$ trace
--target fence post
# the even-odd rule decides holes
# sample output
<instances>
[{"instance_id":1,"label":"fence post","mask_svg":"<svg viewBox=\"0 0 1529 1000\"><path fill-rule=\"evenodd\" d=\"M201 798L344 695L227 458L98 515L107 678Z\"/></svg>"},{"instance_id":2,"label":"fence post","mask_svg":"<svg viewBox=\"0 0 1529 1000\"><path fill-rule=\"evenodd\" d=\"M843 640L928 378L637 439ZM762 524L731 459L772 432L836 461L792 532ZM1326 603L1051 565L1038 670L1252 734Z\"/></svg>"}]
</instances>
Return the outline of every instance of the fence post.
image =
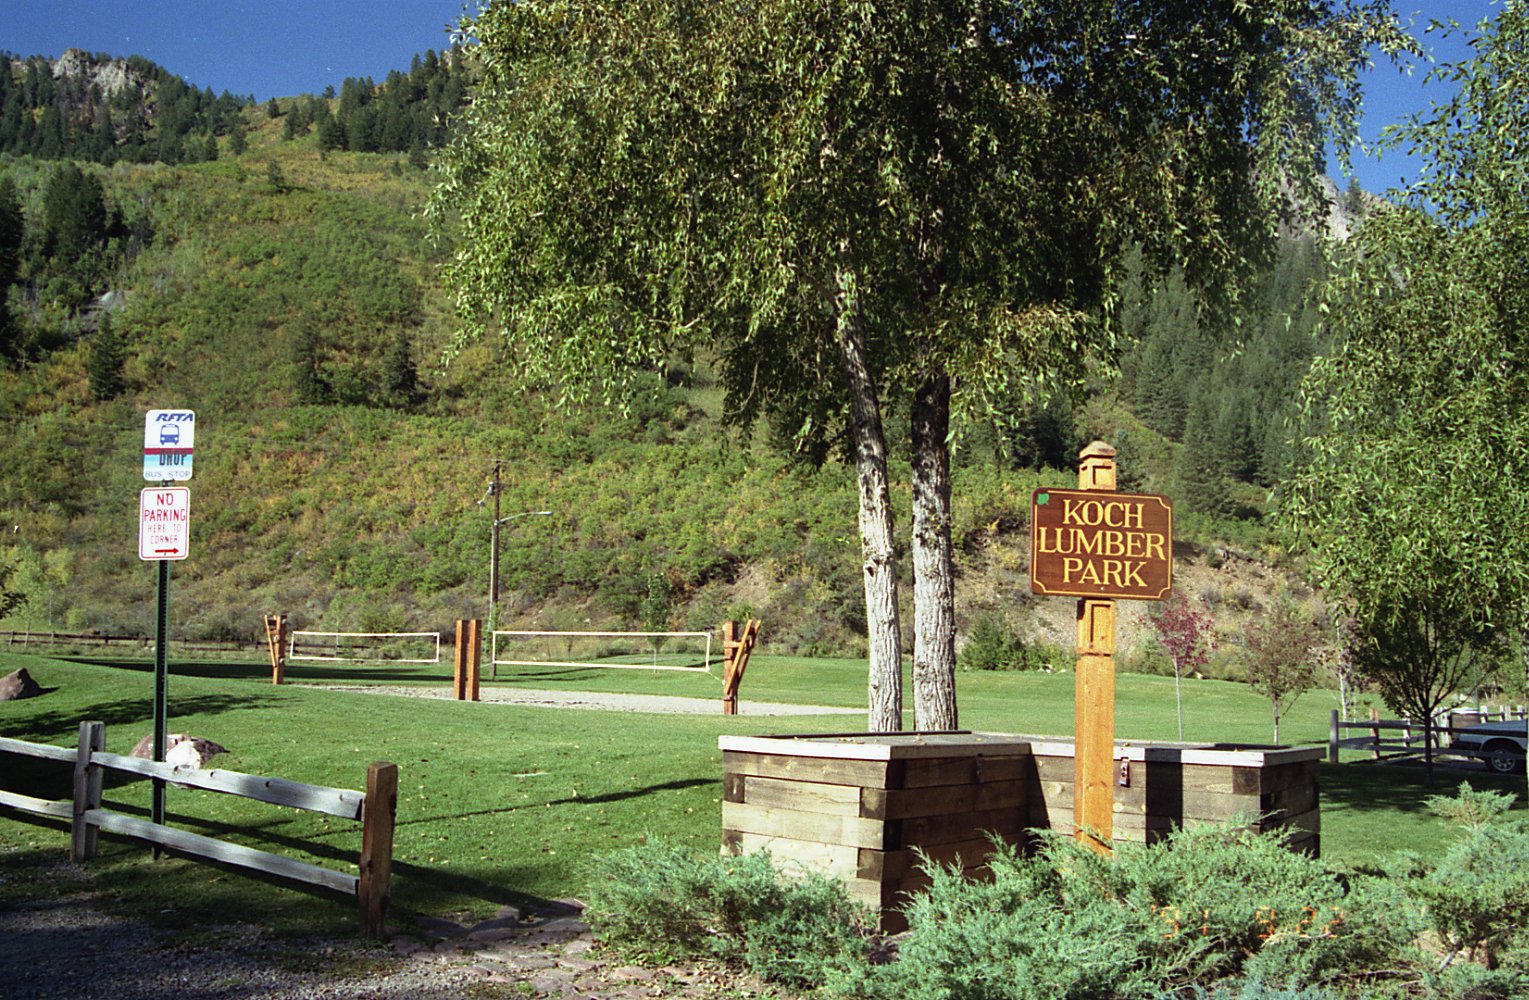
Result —
<instances>
[{"instance_id":1,"label":"fence post","mask_svg":"<svg viewBox=\"0 0 1529 1000\"><path fill-rule=\"evenodd\" d=\"M1371 706L1370 713L1372 744L1372 755L1375 760L1381 758L1380 747L1380 730L1377 724L1379 720L1379 713L1377 708Z\"/></svg>"},{"instance_id":2,"label":"fence post","mask_svg":"<svg viewBox=\"0 0 1529 1000\"><path fill-rule=\"evenodd\" d=\"M397 798L397 765L387 762L374 762L368 769L363 814L362 848L359 861L360 877L356 886L362 933L368 937L380 937L383 932L384 922L389 902L393 839Z\"/></svg>"},{"instance_id":3,"label":"fence post","mask_svg":"<svg viewBox=\"0 0 1529 1000\"><path fill-rule=\"evenodd\" d=\"M467 669L467 700L476 702L480 700L481 657L482 647L482 620L474 619L469 621L469 643Z\"/></svg>"},{"instance_id":4,"label":"fence post","mask_svg":"<svg viewBox=\"0 0 1529 1000\"><path fill-rule=\"evenodd\" d=\"M87 812L100 808L103 783L102 769L92 763L92 753L104 750L104 723L97 721L88 721L80 723L78 749L73 776L70 861L81 862L93 858L97 852L98 827L86 819Z\"/></svg>"},{"instance_id":5,"label":"fence post","mask_svg":"<svg viewBox=\"0 0 1529 1000\"><path fill-rule=\"evenodd\" d=\"M1339 745L1340 735L1339 714L1338 710L1334 709L1330 713L1330 724L1328 762L1332 764L1339 764Z\"/></svg>"}]
</instances>

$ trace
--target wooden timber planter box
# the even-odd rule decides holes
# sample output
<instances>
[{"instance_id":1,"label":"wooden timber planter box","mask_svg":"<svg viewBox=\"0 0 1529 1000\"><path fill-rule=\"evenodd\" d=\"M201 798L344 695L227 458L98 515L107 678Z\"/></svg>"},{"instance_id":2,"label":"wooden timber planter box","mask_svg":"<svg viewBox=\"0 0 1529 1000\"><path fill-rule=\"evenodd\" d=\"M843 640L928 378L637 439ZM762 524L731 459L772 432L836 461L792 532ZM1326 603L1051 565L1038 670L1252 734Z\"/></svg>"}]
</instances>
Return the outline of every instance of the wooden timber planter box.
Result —
<instances>
[{"instance_id":1,"label":"wooden timber planter box","mask_svg":"<svg viewBox=\"0 0 1529 1000\"><path fill-rule=\"evenodd\" d=\"M959 858L977 872L993 849L990 834L1024 847L1028 828L1073 832L1073 743L1055 738L962 732L749 737L721 736L724 769L723 850L735 854L766 850L780 863L799 865L841 878L855 898L879 913L883 929L895 931L906 925L899 910L907 895L927 886L915 848L942 862ZM1175 828L1242 818L1255 830L1288 829L1292 848L1316 855L1319 850L1318 771L1322 749L1118 744L1113 832L1116 841L1155 842Z\"/></svg>"},{"instance_id":2,"label":"wooden timber planter box","mask_svg":"<svg viewBox=\"0 0 1529 1000\"><path fill-rule=\"evenodd\" d=\"M1034 768L1027 741L1013 737L967 733L905 734L720 737L724 766L723 848L735 854L766 850L779 862L799 864L844 879L852 896L881 915L883 927L891 931L905 926L899 909L905 895L927 885L915 848L942 862L960 858L969 867L978 866L992 851L991 833L1020 845L1030 821L1027 793L1034 785Z\"/></svg>"},{"instance_id":3,"label":"wooden timber planter box","mask_svg":"<svg viewBox=\"0 0 1529 1000\"><path fill-rule=\"evenodd\" d=\"M1227 745L1119 744L1115 747L1114 840L1149 844L1165 838L1174 828L1246 818L1248 828L1257 831L1286 830L1292 848L1315 856L1320 853L1319 779L1322 748L1247 747ZM1035 781L1028 797L1030 816L1027 826L1073 833L1074 746L1071 740L1031 736Z\"/></svg>"}]
</instances>

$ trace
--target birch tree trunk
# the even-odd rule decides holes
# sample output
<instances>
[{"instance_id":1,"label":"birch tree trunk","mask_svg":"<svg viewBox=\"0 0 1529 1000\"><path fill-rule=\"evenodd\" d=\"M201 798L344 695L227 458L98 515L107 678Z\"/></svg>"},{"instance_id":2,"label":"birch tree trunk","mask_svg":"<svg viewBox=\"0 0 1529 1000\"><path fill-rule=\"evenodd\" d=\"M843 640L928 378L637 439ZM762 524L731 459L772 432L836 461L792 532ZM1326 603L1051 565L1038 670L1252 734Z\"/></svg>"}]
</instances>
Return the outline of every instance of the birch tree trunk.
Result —
<instances>
[{"instance_id":1,"label":"birch tree trunk","mask_svg":"<svg viewBox=\"0 0 1529 1000\"><path fill-rule=\"evenodd\" d=\"M835 276L836 335L849 385L859 497L859 524L863 561L869 655L868 700L868 730L872 732L894 732L902 729L900 632L896 594L895 556L885 439L876 390L868 363L857 280L853 271L841 268Z\"/></svg>"},{"instance_id":2,"label":"birch tree trunk","mask_svg":"<svg viewBox=\"0 0 1529 1000\"><path fill-rule=\"evenodd\" d=\"M921 731L958 729L955 689L955 637L949 434L950 381L948 375L940 374L919 387L914 398L912 413L913 464L912 482L914 605L914 651L913 676L916 728Z\"/></svg>"}]
</instances>

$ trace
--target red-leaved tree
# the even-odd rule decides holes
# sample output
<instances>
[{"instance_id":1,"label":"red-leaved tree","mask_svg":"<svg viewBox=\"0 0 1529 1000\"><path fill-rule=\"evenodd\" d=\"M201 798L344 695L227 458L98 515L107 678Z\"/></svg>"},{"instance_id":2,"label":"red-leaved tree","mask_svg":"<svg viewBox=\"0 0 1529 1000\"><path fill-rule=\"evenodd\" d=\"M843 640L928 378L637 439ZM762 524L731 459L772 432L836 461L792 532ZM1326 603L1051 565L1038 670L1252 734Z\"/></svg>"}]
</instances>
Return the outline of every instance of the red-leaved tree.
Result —
<instances>
[{"instance_id":1,"label":"red-leaved tree","mask_svg":"<svg viewBox=\"0 0 1529 1000\"><path fill-rule=\"evenodd\" d=\"M1168 599L1153 606L1149 614L1149 619L1158 640L1167 654L1174 668L1178 732L1178 740L1184 740L1182 711L1181 680L1186 670L1206 664L1210 651L1216 649L1212 632L1213 620L1208 608L1199 612L1181 592L1175 592Z\"/></svg>"}]
</instances>

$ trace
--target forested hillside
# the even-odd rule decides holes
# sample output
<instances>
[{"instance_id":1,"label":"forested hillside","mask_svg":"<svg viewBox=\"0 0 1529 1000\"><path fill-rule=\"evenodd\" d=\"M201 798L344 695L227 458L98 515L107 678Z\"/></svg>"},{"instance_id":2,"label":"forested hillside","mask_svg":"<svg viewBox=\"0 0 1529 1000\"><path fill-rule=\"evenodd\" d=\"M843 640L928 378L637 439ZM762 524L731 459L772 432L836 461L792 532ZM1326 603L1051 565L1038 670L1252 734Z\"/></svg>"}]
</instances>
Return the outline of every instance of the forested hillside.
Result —
<instances>
[{"instance_id":1,"label":"forested hillside","mask_svg":"<svg viewBox=\"0 0 1529 1000\"><path fill-rule=\"evenodd\" d=\"M150 631L154 576L132 549L144 410L187 406L198 413L192 557L174 568L175 633L196 638L252 638L264 612L286 611L302 626L363 630L434 629L485 611L490 513L481 502L494 462L503 463L503 513L552 508L556 516L509 522L502 536L502 621L549 627L713 627L725 617L763 616L772 651L856 654L864 638L853 476L837 443L805 456L763 425L753 435L723 428L706 358L681 358L643 375L648 388L629 411L559 408L556 391L518 393L506 376L516 362L493 344L472 344L441 365L455 327L435 270L450 246L432 243L420 210L434 183L427 156L468 83L460 63L428 53L409 72L265 105L197 90L139 60L123 63L140 82L110 94L97 82L51 77L46 60L13 60L0 88L5 117L32 124L0 127L0 387L4 588L20 600L0 628ZM1034 602L1025 579L1029 493L1037 484L1068 485L1077 448L1096 436L1118 446L1127 488L1169 493L1179 506L1180 573L1229 622L1262 607L1289 584L1261 520L1292 459L1288 417L1296 386L1320 343L1311 290L1325 268L1319 239L1285 243L1257 294L1230 309L1197 301L1179 275L1131 275L1117 378L1101 372L1085 398L1012 408L1004 421L969 431L956 452L955 503L962 636L1043 648L1068 638L1070 601ZM892 412L889 433L906 468L908 414ZM909 499L893 490L904 520Z\"/></svg>"}]
</instances>

